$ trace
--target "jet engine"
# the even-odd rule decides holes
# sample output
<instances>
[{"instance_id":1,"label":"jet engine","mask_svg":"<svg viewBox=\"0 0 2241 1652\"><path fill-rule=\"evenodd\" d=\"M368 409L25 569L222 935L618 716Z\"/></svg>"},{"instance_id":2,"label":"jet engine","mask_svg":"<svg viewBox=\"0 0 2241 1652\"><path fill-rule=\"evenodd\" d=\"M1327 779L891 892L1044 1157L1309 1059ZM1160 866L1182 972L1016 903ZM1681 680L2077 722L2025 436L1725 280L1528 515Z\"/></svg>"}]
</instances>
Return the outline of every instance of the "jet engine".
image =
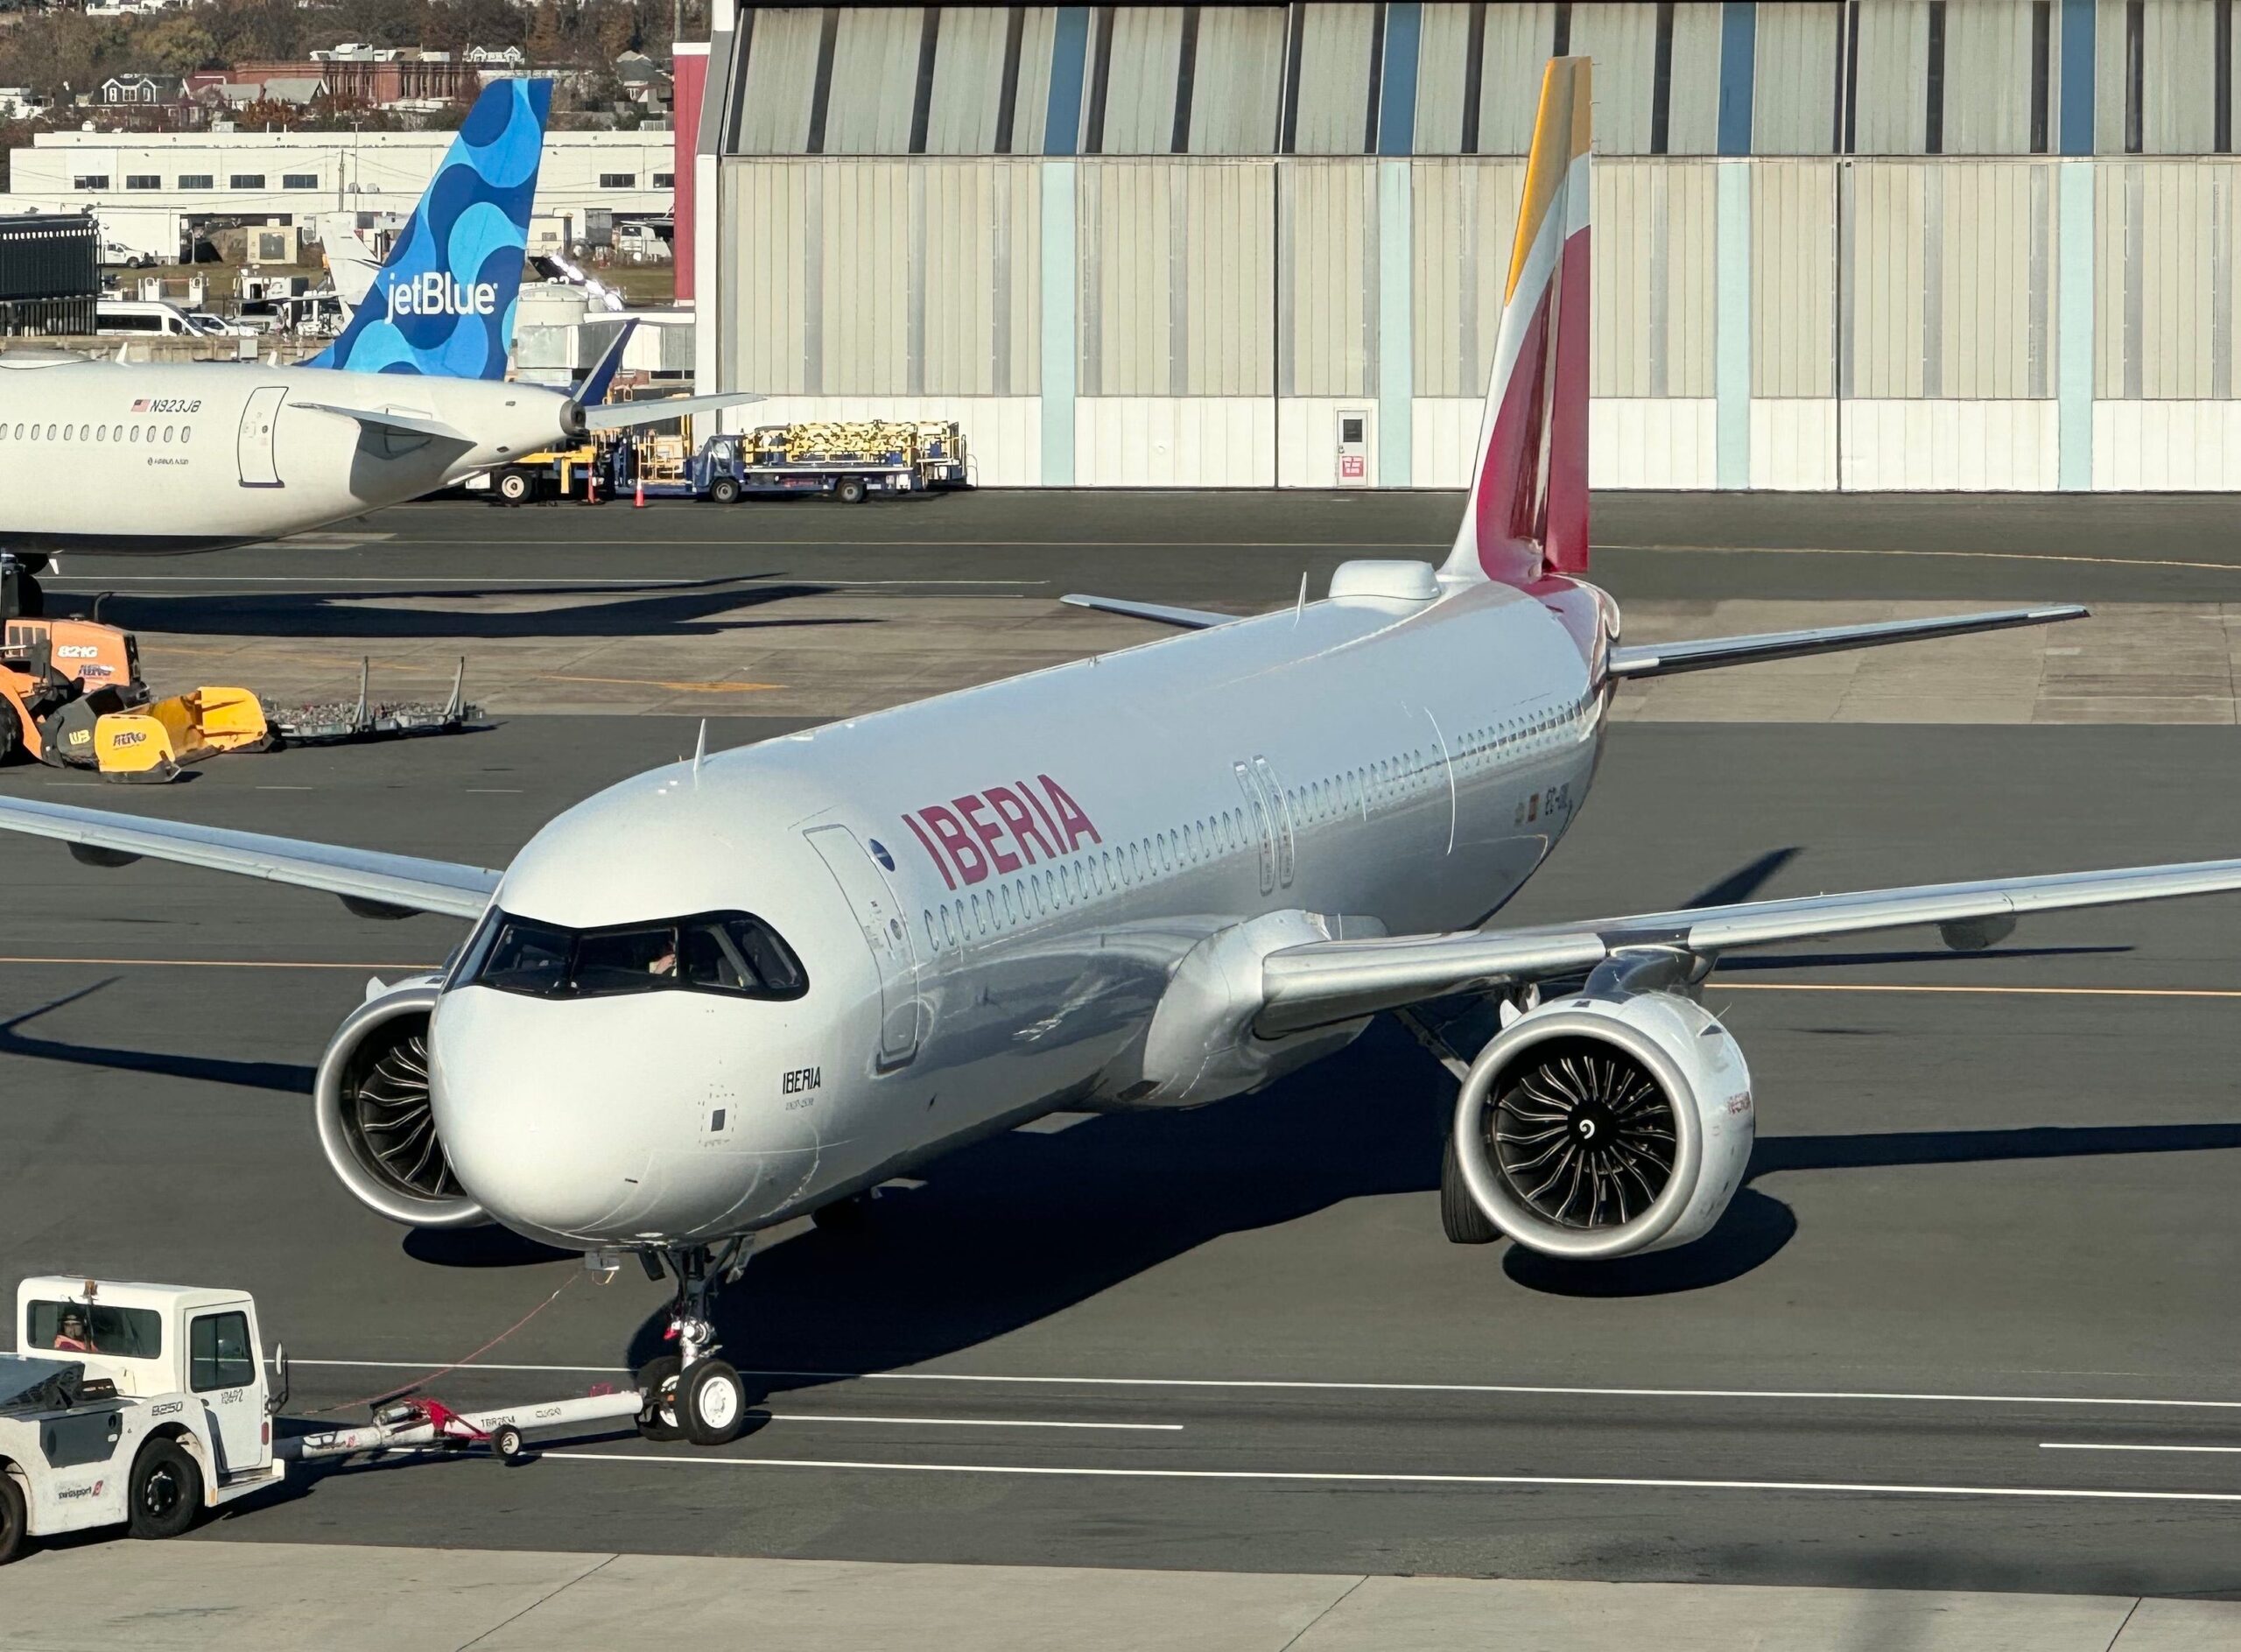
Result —
<instances>
[{"instance_id":1,"label":"jet engine","mask_svg":"<svg viewBox=\"0 0 2241 1652\"><path fill-rule=\"evenodd\" d=\"M428 1062L428 1029L440 988L439 977L421 975L374 992L341 1024L321 1060L315 1084L315 1112L322 1147L334 1171L358 1200L392 1221L423 1227L455 1227L487 1220L483 1209L464 1192L451 1167L434 1121Z\"/></svg>"},{"instance_id":2,"label":"jet engine","mask_svg":"<svg viewBox=\"0 0 2241 1652\"><path fill-rule=\"evenodd\" d=\"M1679 990L1626 990L1630 969L1605 965L1579 994L1528 1010L1483 1049L1463 1085L1454 1126L1455 1163L1473 1201L1494 1226L1517 1243L1552 1255L1583 1260L1614 1258L1684 1244L1706 1234L1726 1207L1745 1175L1754 1136L1754 1109L1748 1073L1740 1049L1718 1019ZM1660 960L1652 966L1669 984L1674 967Z\"/></svg>"}]
</instances>

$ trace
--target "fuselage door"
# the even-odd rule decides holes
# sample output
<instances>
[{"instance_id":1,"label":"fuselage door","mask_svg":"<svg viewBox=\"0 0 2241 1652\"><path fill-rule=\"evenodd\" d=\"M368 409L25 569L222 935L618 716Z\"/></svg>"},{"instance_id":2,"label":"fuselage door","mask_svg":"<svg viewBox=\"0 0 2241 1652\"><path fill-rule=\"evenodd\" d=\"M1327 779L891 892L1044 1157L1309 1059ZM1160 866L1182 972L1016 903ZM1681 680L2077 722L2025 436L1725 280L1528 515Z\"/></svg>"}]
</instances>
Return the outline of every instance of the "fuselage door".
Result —
<instances>
[{"instance_id":1,"label":"fuselage door","mask_svg":"<svg viewBox=\"0 0 2241 1652\"><path fill-rule=\"evenodd\" d=\"M1255 756L1254 769L1266 792L1275 825L1276 881L1284 887L1290 887L1295 875L1295 833L1289 802L1270 763L1263 756Z\"/></svg>"},{"instance_id":2,"label":"fuselage door","mask_svg":"<svg viewBox=\"0 0 2241 1652\"><path fill-rule=\"evenodd\" d=\"M910 926L878 863L846 826L818 827L804 834L827 866L847 900L877 967L881 997L880 1066L889 1069L909 1063L918 1052L919 1028L915 944Z\"/></svg>"},{"instance_id":3,"label":"fuselage door","mask_svg":"<svg viewBox=\"0 0 2241 1652\"><path fill-rule=\"evenodd\" d=\"M1271 894L1275 887L1276 843L1273 813L1267 797L1247 764L1240 761L1233 765L1247 805L1247 813L1260 839L1260 883L1262 895Z\"/></svg>"},{"instance_id":4,"label":"fuselage door","mask_svg":"<svg viewBox=\"0 0 2241 1652\"><path fill-rule=\"evenodd\" d=\"M288 392L285 386L262 386L251 391L242 411L237 446L240 482L243 487L283 487L277 467L276 434L279 411Z\"/></svg>"}]
</instances>

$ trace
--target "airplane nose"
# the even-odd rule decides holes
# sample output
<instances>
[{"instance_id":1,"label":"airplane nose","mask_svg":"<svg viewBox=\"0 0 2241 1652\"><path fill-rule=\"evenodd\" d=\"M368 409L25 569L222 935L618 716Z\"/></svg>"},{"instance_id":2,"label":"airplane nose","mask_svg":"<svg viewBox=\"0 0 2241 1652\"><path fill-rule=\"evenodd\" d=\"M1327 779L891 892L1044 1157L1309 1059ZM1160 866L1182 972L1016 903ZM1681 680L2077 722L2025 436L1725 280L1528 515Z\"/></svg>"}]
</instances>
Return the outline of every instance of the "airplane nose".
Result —
<instances>
[{"instance_id":1,"label":"airplane nose","mask_svg":"<svg viewBox=\"0 0 2241 1652\"><path fill-rule=\"evenodd\" d=\"M783 1140L784 1121L745 1116L732 1063L739 1040L722 1012L739 1009L683 992L615 1000L550 1001L473 987L445 995L430 1027L432 1100L437 1128L460 1181L495 1219L515 1230L576 1245L644 1242L691 1239L783 1199L818 1160L814 1143Z\"/></svg>"}]
</instances>

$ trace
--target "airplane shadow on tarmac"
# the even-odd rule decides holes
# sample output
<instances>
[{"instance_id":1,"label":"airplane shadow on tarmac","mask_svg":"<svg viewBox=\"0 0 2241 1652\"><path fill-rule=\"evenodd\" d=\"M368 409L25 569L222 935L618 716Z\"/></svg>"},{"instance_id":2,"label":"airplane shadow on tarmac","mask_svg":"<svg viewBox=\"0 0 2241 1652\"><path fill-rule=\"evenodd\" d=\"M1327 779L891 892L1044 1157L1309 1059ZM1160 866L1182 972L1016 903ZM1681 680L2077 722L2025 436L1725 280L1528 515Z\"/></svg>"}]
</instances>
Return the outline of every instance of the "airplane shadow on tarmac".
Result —
<instances>
[{"instance_id":1,"label":"airplane shadow on tarmac","mask_svg":"<svg viewBox=\"0 0 2241 1652\"><path fill-rule=\"evenodd\" d=\"M745 630L880 624L872 617L741 618L742 610L833 593L836 587L759 573L635 587L617 582L528 587L496 582L488 587L440 585L325 591L149 596L127 593L99 598L99 619L130 630L155 634L348 641L516 640L713 636ZM573 598L593 599L564 606L517 611L452 606L495 599L544 602ZM82 616L92 610L95 598L55 599L53 608Z\"/></svg>"},{"instance_id":2,"label":"airplane shadow on tarmac","mask_svg":"<svg viewBox=\"0 0 2241 1652\"><path fill-rule=\"evenodd\" d=\"M924 1185L877 1200L860 1233L810 1230L769 1248L719 1303L719 1332L740 1364L773 1374L774 1388L815 1386L818 1375L914 1366L1029 1325L1225 1234L1293 1221L1348 1199L1436 1191L1442 1136L1452 1114L1453 1084L1398 1027L1380 1022L1350 1051L1271 1090L1197 1111L1096 1116L1056 1134L1015 1132L963 1149L926 1169ZM1507 1277L1528 1290L1584 1297L1654 1296L1717 1286L1751 1272L1780 1251L1797 1229L1789 1206L1749 1183L1773 1172L2241 1148L2241 1121L2195 1125L1983 1129L1762 1138L1742 1190L1710 1236L1672 1251L1599 1264L1569 1264L1510 1245L1501 1257ZM634 1335L627 1357L634 1367L663 1351L664 1313L656 1312ZM1437 1213L1429 1198L1422 1205L1427 1244L1438 1244Z\"/></svg>"}]
</instances>

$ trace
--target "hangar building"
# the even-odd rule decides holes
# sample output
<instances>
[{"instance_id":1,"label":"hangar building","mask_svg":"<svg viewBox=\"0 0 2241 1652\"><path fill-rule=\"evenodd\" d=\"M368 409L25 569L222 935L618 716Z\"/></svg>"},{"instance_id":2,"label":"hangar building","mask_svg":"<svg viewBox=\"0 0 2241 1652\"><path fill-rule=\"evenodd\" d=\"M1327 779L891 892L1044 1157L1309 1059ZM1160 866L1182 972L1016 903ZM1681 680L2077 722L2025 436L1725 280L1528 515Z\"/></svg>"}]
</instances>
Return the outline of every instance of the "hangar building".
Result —
<instances>
[{"instance_id":1,"label":"hangar building","mask_svg":"<svg viewBox=\"0 0 2241 1652\"><path fill-rule=\"evenodd\" d=\"M2233 276L2241 240L2231 0L1809 0L1069 7L783 7L719 1L706 58L680 60L680 282L697 294L699 386L766 392L749 418L924 415L965 422L986 484L1458 487L1478 417L1542 65L1554 53L1595 60L1598 155L1592 390L1594 479L1600 487L1908 489L2220 489L2241 484Z\"/></svg>"}]
</instances>

